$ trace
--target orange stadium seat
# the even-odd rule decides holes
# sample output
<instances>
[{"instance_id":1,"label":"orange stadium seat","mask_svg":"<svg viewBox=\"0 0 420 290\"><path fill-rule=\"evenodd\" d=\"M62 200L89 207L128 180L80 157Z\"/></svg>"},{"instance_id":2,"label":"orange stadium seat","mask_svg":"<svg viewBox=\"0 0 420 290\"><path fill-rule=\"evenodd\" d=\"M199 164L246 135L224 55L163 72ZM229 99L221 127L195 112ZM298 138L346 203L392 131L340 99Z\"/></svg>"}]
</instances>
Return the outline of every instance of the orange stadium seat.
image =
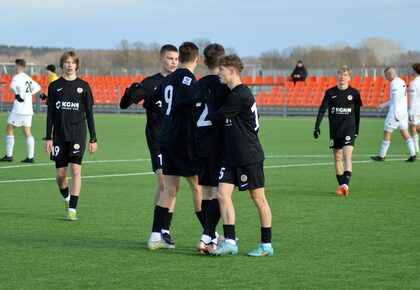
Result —
<instances>
[{"instance_id":1,"label":"orange stadium seat","mask_svg":"<svg viewBox=\"0 0 420 290\"><path fill-rule=\"evenodd\" d=\"M275 83L279 85L284 85L285 83L285 81L284 76L277 76L276 79Z\"/></svg>"}]
</instances>

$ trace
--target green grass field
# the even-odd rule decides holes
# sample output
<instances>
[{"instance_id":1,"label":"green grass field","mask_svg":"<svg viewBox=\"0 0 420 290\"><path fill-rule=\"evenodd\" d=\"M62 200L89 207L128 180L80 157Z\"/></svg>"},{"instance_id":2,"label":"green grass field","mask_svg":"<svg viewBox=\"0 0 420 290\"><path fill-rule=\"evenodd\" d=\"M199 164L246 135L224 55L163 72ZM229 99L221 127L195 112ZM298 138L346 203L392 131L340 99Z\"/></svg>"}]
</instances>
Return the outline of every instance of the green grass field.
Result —
<instances>
[{"instance_id":1,"label":"green grass field","mask_svg":"<svg viewBox=\"0 0 420 290\"><path fill-rule=\"evenodd\" d=\"M262 117L260 135L266 156L266 191L273 213L273 243L276 254L270 258L251 258L244 255L258 244L260 233L257 212L247 192L235 192L234 199L237 215L237 232L240 255L225 257L200 256L194 249L202 232L194 213L191 195L184 180L181 185L172 226L172 234L177 243L176 249L151 252L146 247L152 223L153 205L152 196L155 186L144 135L145 116L141 115L97 115L98 152L94 155L85 155L82 192L79 202L77 222L66 222L62 201L54 180L55 172L54 165L43 152L44 115L35 115L33 121L33 131L36 141L35 165L24 165L19 162L26 155L26 145L20 130L16 132L14 163L0 164L0 289L266 289L397 289L420 288L420 161L408 164L403 162L408 156L408 151L399 133L394 133L387 161L382 163L371 162L369 156L378 153L383 129L383 119L362 119L360 134L354 151L354 165L349 198L333 195L337 187L328 138L327 120L324 119L321 138L315 141L312 136L314 118L286 118ZM0 135L0 155L5 154L5 138L3 128ZM1 113L0 126L5 126L7 114Z\"/></svg>"}]
</instances>

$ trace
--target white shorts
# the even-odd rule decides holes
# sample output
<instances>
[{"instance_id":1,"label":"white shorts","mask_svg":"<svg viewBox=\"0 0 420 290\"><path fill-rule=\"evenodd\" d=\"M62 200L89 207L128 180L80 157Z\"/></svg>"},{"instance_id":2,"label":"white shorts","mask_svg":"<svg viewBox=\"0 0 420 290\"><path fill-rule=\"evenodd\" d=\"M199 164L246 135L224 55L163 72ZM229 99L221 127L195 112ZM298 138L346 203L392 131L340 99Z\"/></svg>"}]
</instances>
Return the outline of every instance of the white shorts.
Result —
<instances>
[{"instance_id":1,"label":"white shorts","mask_svg":"<svg viewBox=\"0 0 420 290\"><path fill-rule=\"evenodd\" d=\"M414 119L413 122L410 122L409 120L409 124L413 125L420 126L420 115L414 115Z\"/></svg>"},{"instance_id":2,"label":"white shorts","mask_svg":"<svg viewBox=\"0 0 420 290\"><path fill-rule=\"evenodd\" d=\"M7 122L7 124L13 125L15 127L21 127L23 126L27 127L31 127L32 121L32 115L16 114L18 113L11 112L9 115Z\"/></svg>"}]
</instances>

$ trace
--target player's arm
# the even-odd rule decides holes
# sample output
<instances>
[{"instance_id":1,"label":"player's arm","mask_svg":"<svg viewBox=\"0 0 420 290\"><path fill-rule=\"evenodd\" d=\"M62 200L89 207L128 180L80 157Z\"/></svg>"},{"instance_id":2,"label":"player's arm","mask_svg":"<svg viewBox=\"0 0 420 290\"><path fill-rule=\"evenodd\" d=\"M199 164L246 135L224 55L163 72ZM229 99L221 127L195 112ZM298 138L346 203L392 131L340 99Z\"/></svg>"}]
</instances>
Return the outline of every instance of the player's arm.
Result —
<instances>
[{"instance_id":1,"label":"player's arm","mask_svg":"<svg viewBox=\"0 0 420 290\"><path fill-rule=\"evenodd\" d=\"M54 106L56 96L55 95L55 90L54 90L52 85L50 84L48 88L48 94L49 98L47 100L47 113L46 130L45 140L50 141L52 140L52 133L55 116L55 109L56 111L55 104Z\"/></svg>"},{"instance_id":2,"label":"player's arm","mask_svg":"<svg viewBox=\"0 0 420 290\"><path fill-rule=\"evenodd\" d=\"M41 91L41 87L38 83L33 80L32 81L32 90L31 94L35 95L36 94Z\"/></svg>"},{"instance_id":3,"label":"player's arm","mask_svg":"<svg viewBox=\"0 0 420 290\"><path fill-rule=\"evenodd\" d=\"M355 131L356 137L357 137L359 133L360 117L360 107L363 106L362 101L359 93L356 99L355 106L355 120L356 126Z\"/></svg>"},{"instance_id":4,"label":"player's arm","mask_svg":"<svg viewBox=\"0 0 420 290\"><path fill-rule=\"evenodd\" d=\"M188 108L192 106L196 103L194 96L193 90L191 86L193 82L193 80L187 76L184 76L184 80L183 81L177 89L176 94L173 98L172 107L172 111L175 112L183 110ZM191 81L187 82L184 81L187 77Z\"/></svg>"},{"instance_id":5,"label":"player's arm","mask_svg":"<svg viewBox=\"0 0 420 290\"><path fill-rule=\"evenodd\" d=\"M241 97L235 94L229 94L225 101L219 110L215 113L211 119L211 123L216 124L221 123L224 119L228 118L229 119L241 113L242 109L242 102Z\"/></svg>"},{"instance_id":6,"label":"player's arm","mask_svg":"<svg viewBox=\"0 0 420 290\"><path fill-rule=\"evenodd\" d=\"M19 83L14 77L10 85L10 89L14 95L16 100L19 102L24 102L23 95L21 95L19 84Z\"/></svg>"},{"instance_id":7,"label":"player's arm","mask_svg":"<svg viewBox=\"0 0 420 290\"><path fill-rule=\"evenodd\" d=\"M313 134L316 139L317 139L321 132L320 131L320 126L325 113L328 107L328 96L329 95L325 94L320 106L318 112L314 129Z\"/></svg>"},{"instance_id":8,"label":"player's arm","mask_svg":"<svg viewBox=\"0 0 420 290\"><path fill-rule=\"evenodd\" d=\"M420 96L417 96L416 87L414 83L415 82L411 82L410 87L410 105L408 113L409 113L410 120L412 123L413 119L413 116L417 114L417 112L415 112L415 108L416 98Z\"/></svg>"},{"instance_id":9,"label":"player's arm","mask_svg":"<svg viewBox=\"0 0 420 290\"><path fill-rule=\"evenodd\" d=\"M156 103L161 99L162 93L163 88L161 83L149 96L148 95L145 99L143 103L143 107L147 110L160 114L162 113L162 109Z\"/></svg>"},{"instance_id":10,"label":"player's arm","mask_svg":"<svg viewBox=\"0 0 420 290\"><path fill-rule=\"evenodd\" d=\"M403 88L399 88L395 86L394 87L393 89L391 86L391 100L395 101L394 102L394 117L396 121L402 120L401 119L401 114L402 114L400 106L401 106L402 98L406 97L406 87L404 84Z\"/></svg>"},{"instance_id":11,"label":"player's arm","mask_svg":"<svg viewBox=\"0 0 420 290\"><path fill-rule=\"evenodd\" d=\"M94 101L90 86L87 83L87 86L85 96L85 111L88 128L90 137L90 143L95 143L97 142L95 126L93 113L93 109Z\"/></svg>"},{"instance_id":12,"label":"player's arm","mask_svg":"<svg viewBox=\"0 0 420 290\"><path fill-rule=\"evenodd\" d=\"M149 93L143 85L142 83L132 83L130 87L125 89L125 92L120 101L120 108L122 109L126 109L133 104L137 104L142 100L143 100L147 97Z\"/></svg>"}]
</instances>

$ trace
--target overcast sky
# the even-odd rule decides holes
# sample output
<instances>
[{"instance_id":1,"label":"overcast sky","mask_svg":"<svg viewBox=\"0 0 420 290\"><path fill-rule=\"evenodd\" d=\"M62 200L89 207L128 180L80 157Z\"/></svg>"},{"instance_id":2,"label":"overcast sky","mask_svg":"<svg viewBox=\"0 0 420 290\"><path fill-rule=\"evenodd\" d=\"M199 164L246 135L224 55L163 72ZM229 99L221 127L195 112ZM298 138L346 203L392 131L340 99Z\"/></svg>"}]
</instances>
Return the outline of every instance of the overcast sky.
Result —
<instances>
[{"instance_id":1,"label":"overcast sky","mask_svg":"<svg viewBox=\"0 0 420 290\"><path fill-rule=\"evenodd\" d=\"M359 45L362 39L374 36L389 39L401 44L405 50L420 50L420 0L373 0L321 1L299 0L291 1L261 0L257 1L243 0L216 0L210 1L188 0L177 1L159 0L74 0L70 1L54 0L18 0L12 1L0 0L2 20L0 32L0 44L10 45L47 46L66 48L115 48L124 38L131 43L138 41L146 43L172 43L178 46L184 40L206 39L233 48L242 56L258 55L265 51L276 49L281 51L299 45L313 45L328 46L338 42L345 42L353 46Z\"/></svg>"}]
</instances>

